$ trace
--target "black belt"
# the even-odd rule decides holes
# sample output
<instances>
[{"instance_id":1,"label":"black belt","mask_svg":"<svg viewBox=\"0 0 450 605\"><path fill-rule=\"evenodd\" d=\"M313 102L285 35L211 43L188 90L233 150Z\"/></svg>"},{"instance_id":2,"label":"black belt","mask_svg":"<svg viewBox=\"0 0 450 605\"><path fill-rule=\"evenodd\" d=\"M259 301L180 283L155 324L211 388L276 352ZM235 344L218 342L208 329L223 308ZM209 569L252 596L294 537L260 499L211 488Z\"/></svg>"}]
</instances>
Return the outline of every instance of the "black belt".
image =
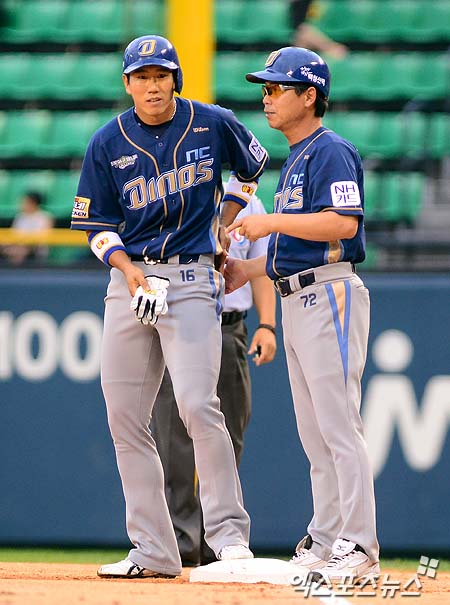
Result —
<instances>
[{"instance_id":1,"label":"black belt","mask_svg":"<svg viewBox=\"0 0 450 605\"><path fill-rule=\"evenodd\" d=\"M281 278L275 281L274 284L276 288L282 297L288 296L298 290L298 288L292 289L290 283L290 279L297 279L301 290L302 289L315 283L316 281L316 276L313 270L309 272L295 275L294 278L290 277ZM355 265L351 262L351 267L353 272L355 272Z\"/></svg>"},{"instance_id":2,"label":"black belt","mask_svg":"<svg viewBox=\"0 0 450 605\"><path fill-rule=\"evenodd\" d=\"M222 315L222 325L230 325L242 320L246 317L247 313L246 311L241 312L237 311L233 311L231 312L223 312Z\"/></svg>"},{"instance_id":3,"label":"black belt","mask_svg":"<svg viewBox=\"0 0 450 605\"><path fill-rule=\"evenodd\" d=\"M169 258L162 259L152 258L146 256L140 255L130 255L131 261L137 261L152 265L155 264L166 264L169 262ZM198 254L188 255L187 253L178 255L180 264L187 264L195 262L198 262L199 258L202 255Z\"/></svg>"},{"instance_id":4,"label":"black belt","mask_svg":"<svg viewBox=\"0 0 450 605\"><path fill-rule=\"evenodd\" d=\"M289 281L289 278L280 278L273 283L282 297L286 297L294 292L291 288ZM300 287L303 288L311 285L315 283L316 279L314 271L308 272L310 273L302 274L297 276Z\"/></svg>"}]
</instances>

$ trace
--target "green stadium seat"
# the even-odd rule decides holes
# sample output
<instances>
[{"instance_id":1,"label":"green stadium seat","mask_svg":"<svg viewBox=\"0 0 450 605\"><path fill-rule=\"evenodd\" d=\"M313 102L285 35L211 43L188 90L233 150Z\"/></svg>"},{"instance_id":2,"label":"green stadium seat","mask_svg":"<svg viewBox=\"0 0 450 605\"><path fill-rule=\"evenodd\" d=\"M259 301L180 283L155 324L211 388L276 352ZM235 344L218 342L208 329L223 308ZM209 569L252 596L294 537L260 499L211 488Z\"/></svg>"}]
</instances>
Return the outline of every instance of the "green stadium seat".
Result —
<instances>
[{"instance_id":1,"label":"green stadium seat","mask_svg":"<svg viewBox=\"0 0 450 605\"><path fill-rule=\"evenodd\" d=\"M332 75L331 98L335 101L346 101L352 99L360 99L376 101L382 100L399 99L429 100L446 98L450 92L450 62L446 53L426 52L395 53L381 52L355 52L340 60L330 59L328 61Z\"/></svg>"},{"instance_id":2,"label":"green stadium seat","mask_svg":"<svg viewBox=\"0 0 450 605\"><path fill-rule=\"evenodd\" d=\"M1 30L2 41L16 44L21 42L32 43L42 41L59 41L64 38L64 25L67 12L70 3L66 0L25 0L8 0L4 5L7 23Z\"/></svg>"},{"instance_id":3,"label":"green stadium seat","mask_svg":"<svg viewBox=\"0 0 450 605\"><path fill-rule=\"evenodd\" d=\"M74 198L76 194L80 175L79 171L62 171L55 173L55 178L49 193L45 208L57 219L66 219L70 221Z\"/></svg>"},{"instance_id":4,"label":"green stadium seat","mask_svg":"<svg viewBox=\"0 0 450 605\"><path fill-rule=\"evenodd\" d=\"M133 38L153 32L157 32L163 35L166 30L166 3L161 0L135 0L132 2L127 3L127 8L124 19L124 26L125 40L127 41Z\"/></svg>"},{"instance_id":5,"label":"green stadium seat","mask_svg":"<svg viewBox=\"0 0 450 605\"><path fill-rule=\"evenodd\" d=\"M221 0L215 3L215 27L217 39L221 42L240 43L244 40L247 44L261 42L279 42L286 46L291 37L293 28L289 20L288 2L281 2L277 0L248 0L244 2L237 0Z\"/></svg>"},{"instance_id":6,"label":"green stadium seat","mask_svg":"<svg viewBox=\"0 0 450 605\"><path fill-rule=\"evenodd\" d=\"M275 130L269 126L266 118L262 110L256 111L236 112L237 117L247 126L261 143L267 150L271 158L284 160L289 156L289 148L284 135L277 130Z\"/></svg>"},{"instance_id":7,"label":"green stadium seat","mask_svg":"<svg viewBox=\"0 0 450 605\"><path fill-rule=\"evenodd\" d=\"M10 218L13 218L17 211L20 200L26 191L36 191L42 194L45 200L53 184L55 177L53 171L49 170L30 171L18 170L9 172L9 195L7 203L8 206L14 207L14 212ZM0 216L4 216L4 202L2 199L2 209L0 212Z\"/></svg>"},{"instance_id":8,"label":"green stadium seat","mask_svg":"<svg viewBox=\"0 0 450 605\"><path fill-rule=\"evenodd\" d=\"M442 158L445 156L450 156L450 114L434 114L430 120L430 126L427 141L427 154L430 154L434 158Z\"/></svg>"},{"instance_id":9,"label":"green stadium seat","mask_svg":"<svg viewBox=\"0 0 450 605\"><path fill-rule=\"evenodd\" d=\"M388 222L395 223L405 223L411 226L416 219L421 209L423 200L425 181L423 174L413 173L389 173L383 176L381 187L380 195L383 205L383 216Z\"/></svg>"},{"instance_id":10,"label":"green stadium seat","mask_svg":"<svg viewBox=\"0 0 450 605\"><path fill-rule=\"evenodd\" d=\"M272 213L274 208L274 196L277 188L279 177L279 171L271 170L266 170L263 174L259 182L257 191L257 195L261 200L267 212Z\"/></svg>"},{"instance_id":11,"label":"green stadium seat","mask_svg":"<svg viewBox=\"0 0 450 605\"><path fill-rule=\"evenodd\" d=\"M434 0L431 6L428 0L419 0L411 7L414 11L413 26L403 38L413 42L433 42L441 40L450 41L450 3L446 0ZM403 1L408 2L408 0Z\"/></svg>"},{"instance_id":12,"label":"green stadium seat","mask_svg":"<svg viewBox=\"0 0 450 605\"><path fill-rule=\"evenodd\" d=\"M441 40L450 40L450 5L448 0L434 0L431 7L429 0L416 0L412 2L408 0L355 0L323 0L320 4L320 14L318 19L310 20L312 24L334 39L345 42L352 41L358 41L380 43L402 40L414 42L431 42Z\"/></svg>"},{"instance_id":13,"label":"green stadium seat","mask_svg":"<svg viewBox=\"0 0 450 605\"><path fill-rule=\"evenodd\" d=\"M17 55L2 55L0 62L0 98L18 99L22 100L45 99L77 100L82 99L101 99L117 101L126 94L121 80L122 60L120 53L85 54L71 53L50 54L38 53L21 53Z\"/></svg>"},{"instance_id":14,"label":"green stadium seat","mask_svg":"<svg viewBox=\"0 0 450 605\"><path fill-rule=\"evenodd\" d=\"M45 141L51 121L51 113L46 110L22 111L18 111L0 112L0 157L5 158L24 156L37 157L42 156Z\"/></svg>"},{"instance_id":15,"label":"green stadium seat","mask_svg":"<svg viewBox=\"0 0 450 605\"><path fill-rule=\"evenodd\" d=\"M77 0L72 0L69 5L64 30L64 35L68 41L75 42L92 41L106 43L116 43L122 41L124 33L125 9L126 3L116 0Z\"/></svg>"},{"instance_id":16,"label":"green stadium seat","mask_svg":"<svg viewBox=\"0 0 450 605\"><path fill-rule=\"evenodd\" d=\"M122 53L104 53L102 54L88 54L80 56L78 65L79 75L77 83L77 92L80 98L92 98L117 101L126 95L121 76L122 72Z\"/></svg>"},{"instance_id":17,"label":"green stadium seat","mask_svg":"<svg viewBox=\"0 0 450 605\"><path fill-rule=\"evenodd\" d=\"M21 85L24 86L29 76L29 70L30 58L29 54L23 53L16 54L4 53L0 57L0 98L8 99L21 98Z\"/></svg>"},{"instance_id":18,"label":"green stadium seat","mask_svg":"<svg viewBox=\"0 0 450 605\"><path fill-rule=\"evenodd\" d=\"M343 0L337 2L332 0L328 0L320 3L320 14L318 18L309 21L332 38L338 40L360 40L361 31L372 13L372 3L364 0L360 0L357 2L350 2Z\"/></svg>"},{"instance_id":19,"label":"green stadium seat","mask_svg":"<svg viewBox=\"0 0 450 605\"><path fill-rule=\"evenodd\" d=\"M261 87L246 81L245 76L246 73L259 70L263 68L267 57L267 53L240 52L220 52L215 55L214 67L215 71L215 97L221 100L250 101L257 101L262 99L261 91Z\"/></svg>"},{"instance_id":20,"label":"green stadium seat","mask_svg":"<svg viewBox=\"0 0 450 605\"><path fill-rule=\"evenodd\" d=\"M5 170L0 170L0 221L11 221L18 212L19 204L19 198L11 196L11 184L10 173Z\"/></svg>"},{"instance_id":21,"label":"green stadium seat","mask_svg":"<svg viewBox=\"0 0 450 605\"><path fill-rule=\"evenodd\" d=\"M380 206L378 197L379 183L378 175L372 171L366 171L364 175L364 212L365 222L368 222L380 219Z\"/></svg>"},{"instance_id":22,"label":"green stadium seat","mask_svg":"<svg viewBox=\"0 0 450 605\"><path fill-rule=\"evenodd\" d=\"M94 132L98 128L99 122L99 117L97 112L93 111L86 111L82 112L54 112L42 154L46 157L82 157L85 153L88 142Z\"/></svg>"}]
</instances>

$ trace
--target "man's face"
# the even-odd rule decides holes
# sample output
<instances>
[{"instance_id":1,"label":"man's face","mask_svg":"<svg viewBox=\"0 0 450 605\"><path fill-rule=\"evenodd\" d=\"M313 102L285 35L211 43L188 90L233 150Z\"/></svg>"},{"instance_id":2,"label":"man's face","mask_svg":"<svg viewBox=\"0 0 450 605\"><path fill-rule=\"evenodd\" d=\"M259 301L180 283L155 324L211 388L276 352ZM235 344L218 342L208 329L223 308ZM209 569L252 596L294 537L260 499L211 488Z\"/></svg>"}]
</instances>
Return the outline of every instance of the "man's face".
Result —
<instances>
[{"instance_id":1,"label":"man's face","mask_svg":"<svg viewBox=\"0 0 450 605\"><path fill-rule=\"evenodd\" d=\"M298 95L293 87L275 83L267 82L262 87L264 111L270 127L285 132L292 127L293 124L297 124L306 114L305 104L302 98L305 93Z\"/></svg>"},{"instance_id":2,"label":"man's face","mask_svg":"<svg viewBox=\"0 0 450 605\"><path fill-rule=\"evenodd\" d=\"M123 81L127 93L132 96L135 106L137 114L142 121L151 125L156 125L169 120L172 115L174 107L173 100L173 95L175 86L173 74L169 69L160 66L151 65L144 66L132 72L129 76L123 75Z\"/></svg>"}]
</instances>

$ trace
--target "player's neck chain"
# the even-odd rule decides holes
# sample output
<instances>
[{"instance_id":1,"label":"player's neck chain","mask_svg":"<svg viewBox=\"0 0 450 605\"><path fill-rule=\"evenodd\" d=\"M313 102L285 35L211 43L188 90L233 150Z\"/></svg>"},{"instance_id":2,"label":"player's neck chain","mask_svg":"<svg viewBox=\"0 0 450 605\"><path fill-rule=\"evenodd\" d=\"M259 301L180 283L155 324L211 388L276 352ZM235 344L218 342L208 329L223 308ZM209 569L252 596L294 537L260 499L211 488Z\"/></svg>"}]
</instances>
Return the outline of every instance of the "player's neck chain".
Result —
<instances>
[{"instance_id":1,"label":"player's neck chain","mask_svg":"<svg viewBox=\"0 0 450 605\"><path fill-rule=\"evenodd\" d=\"M173 99L174 106L173 111L168 121L171 121L174 117L177 110L177 104L175 99Z\"/></svg>"}]
</instances>

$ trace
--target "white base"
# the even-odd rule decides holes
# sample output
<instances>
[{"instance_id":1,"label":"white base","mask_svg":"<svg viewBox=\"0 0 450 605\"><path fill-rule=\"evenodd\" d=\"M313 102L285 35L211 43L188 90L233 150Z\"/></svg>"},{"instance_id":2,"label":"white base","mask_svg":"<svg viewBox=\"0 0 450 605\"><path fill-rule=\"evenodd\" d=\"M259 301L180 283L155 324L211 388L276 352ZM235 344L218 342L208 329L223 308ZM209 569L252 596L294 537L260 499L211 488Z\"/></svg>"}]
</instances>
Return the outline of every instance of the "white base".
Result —
<instances>
[{"instance_id":1,"label":"white base","mask_svg":"<svg viewBox=\"0 0 450 605\"><path fill-rule=\"evenodd\" d=\"M229 583L233 582L246 583L253 583L264 582L272 584L287 585L291 585L294 578L298 576L298 567L288 562L275 559L255 558L253 559L238 559L226 561L219 561L193 569L190 574L190 582L216 582Z\"/></svg>"}]
</instances>

